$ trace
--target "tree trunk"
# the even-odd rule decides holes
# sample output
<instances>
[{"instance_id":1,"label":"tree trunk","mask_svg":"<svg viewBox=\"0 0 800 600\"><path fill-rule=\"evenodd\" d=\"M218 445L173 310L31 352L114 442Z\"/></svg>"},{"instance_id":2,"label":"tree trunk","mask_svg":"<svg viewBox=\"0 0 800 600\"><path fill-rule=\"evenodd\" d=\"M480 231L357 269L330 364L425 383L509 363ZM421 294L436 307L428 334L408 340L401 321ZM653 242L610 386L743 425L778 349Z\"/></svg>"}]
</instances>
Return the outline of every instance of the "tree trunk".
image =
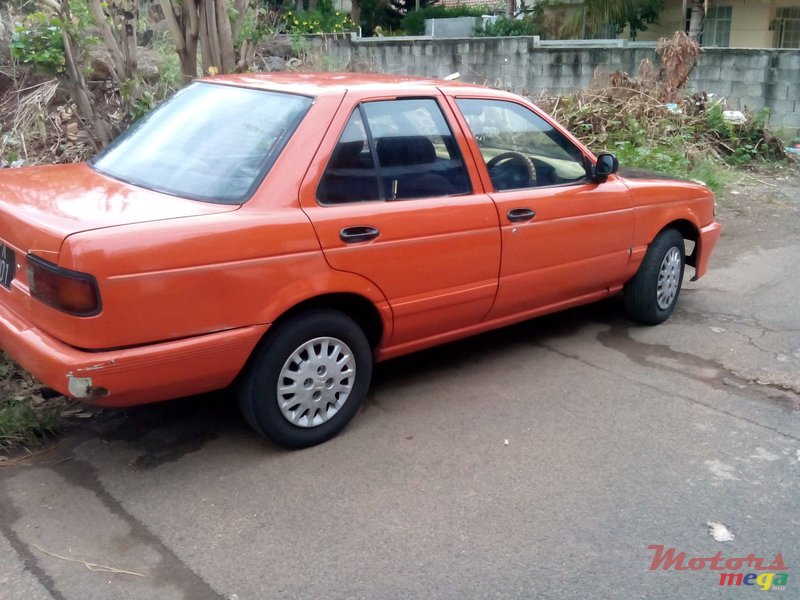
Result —
<instances>
[{"instance_id":1,"label":"tree trunk","mask_svg":"<svg viewBox=\"0 0 800 600\"><path fill-rule=\"evenodd\" d=\"M232 28L230 19L228 15L228 8L226 0L217 0L216 4L217 18L217 26L219 41L221 63L219 67L223 73L231 73L235 71L236 65Z\"/></svg>"},{"instance_id":2,"label":"tree trunk","mask_svg":"<svg viewBox=\"0 0 800 600\"><path fill-rule=\"evenodd\" d=\"M352 0L350 17L356 28L360 28L361 12L361 7L360 0Z\"/></svg>"},{"instance_id":3,"label":"tree trunk","mask_svg":"<svg viewBox=\"0 0 800 600\"><path fill-rule=\"evenodd\" d=\"M702 34L703 24L705 16L705 5L704 0L692 0L690 16L689 30L688 34L690 38L699 42Z\"/></svg>"},{"instance_id":4,"label":"tree trunk","mask_svg":"<svg viewBox=\"0 0 800 600\"><path fill-rule=\"evenodd\" d=\"M515 0L506 0L506 19L513 19L515 12L516 8L516 4Z\"/></svg>"}]
</instances>

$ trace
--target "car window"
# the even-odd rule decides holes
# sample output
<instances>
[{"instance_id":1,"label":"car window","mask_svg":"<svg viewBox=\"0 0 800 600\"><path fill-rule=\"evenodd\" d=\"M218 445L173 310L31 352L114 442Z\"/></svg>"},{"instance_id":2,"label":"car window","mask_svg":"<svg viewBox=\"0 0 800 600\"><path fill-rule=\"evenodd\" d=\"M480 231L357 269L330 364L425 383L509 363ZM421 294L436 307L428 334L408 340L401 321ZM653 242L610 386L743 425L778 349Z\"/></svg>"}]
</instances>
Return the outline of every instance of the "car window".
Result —
<instances>
[{"instance_id":1,"label":"car window","mask_svg":"<svg viewBox=\"0 0 800 600\"><path fill-rule=\"evenodd\" d=\"M458 99L457 103L469 126L479 146L495 190L504 190L571 183L582 180L587 176L583 153L562 134L528 108L512 102L494 100Z\"/></svg>"},{"instance_id":2,"label":"car window","mask_svg":"<svg viewBox=\"0 0 800 600\"><path fill-rule=\"evenodd\" d=\"M436 101L432 99L400 100L368 102L361 105L351 116L334 150L318 187L317 198L323 204L354 202L379 199L394 200L435 197L471 193L471 188L465 165L453 136Z\"/></svg>"},{"instance_id":3,"label":"car window","mask_svg":"<svg viewBox=\"0 0 800 600\"><path fill-rule=\"evenodd\" d=\"M351 116L332 154L317 190L317 199L324 204L333 204L381 199L378 176L360 110L356 110Z\"/></svg>"},{"instance_id":4,"label":"car window","mask_svg":"<svg viewBox=\"0 0 800 600\"><path fill-rule=\"evenodd\" d=\"M312 98L290 94L205 83L195 83L180 92L131 128L91 162L93 168L114 178L146 188L193 199L219 203L233 204L244 202L259 184L312 104Z\"/></svg>"}]
</instances>

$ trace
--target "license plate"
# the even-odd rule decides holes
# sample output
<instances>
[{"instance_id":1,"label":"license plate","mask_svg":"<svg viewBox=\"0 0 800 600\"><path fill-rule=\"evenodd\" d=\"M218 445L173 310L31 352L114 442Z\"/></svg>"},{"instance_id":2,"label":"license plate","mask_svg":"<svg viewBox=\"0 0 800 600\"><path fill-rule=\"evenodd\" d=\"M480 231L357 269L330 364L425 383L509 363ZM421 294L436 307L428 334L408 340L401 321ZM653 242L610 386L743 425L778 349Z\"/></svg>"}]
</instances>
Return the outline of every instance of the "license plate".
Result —
<instances>
[{"instance_id":1,"label":"license plate","mask_svg":"<svg viewBox=\"0 0 800 600\"><path fill-rule=\"evenodd\" d=\"M11 282L14 278L16 269L16 262L15 251L0 243L0 284L6 288L10 288Z\"/></svg>"}]
</instances>

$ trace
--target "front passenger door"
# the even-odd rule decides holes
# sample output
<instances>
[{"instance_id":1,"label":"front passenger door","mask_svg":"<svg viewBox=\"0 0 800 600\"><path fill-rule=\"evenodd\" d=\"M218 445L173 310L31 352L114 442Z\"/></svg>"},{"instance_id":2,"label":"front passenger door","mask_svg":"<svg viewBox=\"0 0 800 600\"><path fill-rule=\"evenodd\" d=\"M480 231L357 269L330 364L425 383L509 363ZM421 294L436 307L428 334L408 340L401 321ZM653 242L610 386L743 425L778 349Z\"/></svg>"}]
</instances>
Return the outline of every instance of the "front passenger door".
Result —
<instances>
[{"instance_id":1,"label":"front passenger door","mask_svg":"<svg viewBox=\"0 0 800 600\"><path fill-rule=\"evenodd\" d=\"M456 102L475 140L474 153L483 158L493 190L490 195L498 207L503 249L498 296L489 318L499 317L528 312L543 312L582 298L589 299L619 284L628 263L634 227L634 217L629 189L613 175L605 183L596 183L587 178L585 157L582 151L556 128L525 105L511 100L458 98Z\"/></svg>"}]
</instances>

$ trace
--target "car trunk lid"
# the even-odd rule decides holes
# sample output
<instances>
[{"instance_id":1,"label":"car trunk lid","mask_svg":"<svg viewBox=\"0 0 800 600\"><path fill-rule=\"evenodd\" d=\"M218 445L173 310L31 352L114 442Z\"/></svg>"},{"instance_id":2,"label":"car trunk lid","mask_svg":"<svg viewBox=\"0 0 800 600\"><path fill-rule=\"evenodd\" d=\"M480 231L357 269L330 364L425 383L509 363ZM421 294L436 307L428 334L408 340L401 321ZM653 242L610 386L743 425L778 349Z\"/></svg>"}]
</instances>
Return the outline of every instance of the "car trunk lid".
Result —
<instances>
[{"instance_id":1,"label":"car trunk lid","mask_svg":"<svg viewBox=\"0 0 800 600\"><path fill-rule=\"evenodd\" d=\"M27 254L32 253L55 264L59 263L59 253L65 239L71 235L90 230L144 222L206 215L236 210L240 205L228 205L188 200L141 188L110 178L93 170L88 164L74 164L4 170L0 172L0 301L24 316L29 314L30 304L27 276Z\"/></svg>"},{"instance_id":2,"label":"car trunk lid","mask_svg":"<svg viewBox=\"0 0 800 600\"><path fill-rule=\"evenodd\" d=\"M203 202L179 198L133 186L98 173L84 163L8 170L0 173L0 238L5 243L23 251L43 251L48 254L57 253L64 239L72 234L89 230L135 223L218 213L234 210L239 206Z\"/></svg>"}]
</instances>

